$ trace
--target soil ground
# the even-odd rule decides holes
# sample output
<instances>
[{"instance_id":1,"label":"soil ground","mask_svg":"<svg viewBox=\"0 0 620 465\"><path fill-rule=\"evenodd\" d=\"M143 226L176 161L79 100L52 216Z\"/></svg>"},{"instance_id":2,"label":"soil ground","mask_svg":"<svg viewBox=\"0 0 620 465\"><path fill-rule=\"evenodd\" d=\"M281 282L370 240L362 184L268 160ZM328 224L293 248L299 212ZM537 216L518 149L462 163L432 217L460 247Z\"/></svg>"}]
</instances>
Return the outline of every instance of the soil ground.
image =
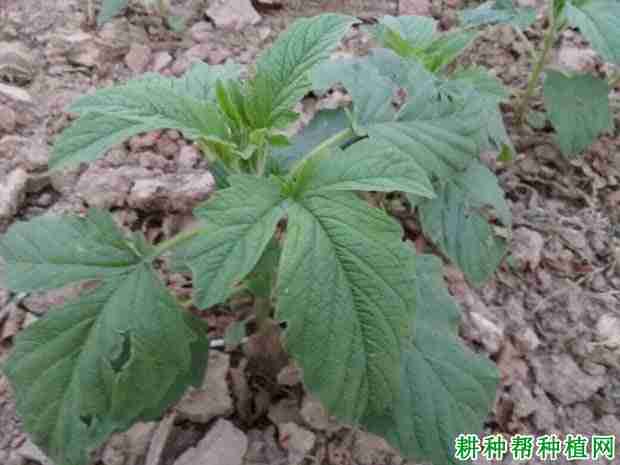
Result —
<instances>
[{"instance_id":1,"label":"soil ground","mask_svg":"<svg viewBox=\"0 0 620 465\"><path fill-rule=\"evenodd\" d=\"M172 8L186 19L186 29L173 33L160 18L134 6L98 30L88 24L85 1L0 0L0 187L19 189L10 205L0 205L0 235L12 223L49 212L80 213L93 206L110 209L123 227L144 231L151 241L167 237L191 223L191 207L208 196L214 186L206 163L176 131L164 131L133 138L94 164L50 174L45 166L53 138L71 122L64 108L79 95L151 71L180 76L197 59L216 65L230 59L246 65L295 18L329 10L358 15L368 21L384 14L406 13L414 3L441 21L442 28L454 26L457 10L466 7L462 0L394 1L351 0L262 2L257 6L262 21L238 31L214 23L202 1L177 1ZM582 157L570 162L561 156L549 127L520 129L512 123L512 104L506 104L502 110L518 154L513 163L497 163L494 154L485 154L485 162L497 173L513 211L514 229L509 255L492 280L479 289L471 288L456 269L446 266L446 281L464 310L460 333L465 343L495 360L502 375L495 406L486 423L486 431L513 434L579 433L620 435L620 122L616 114L616 131L602 136ZM109 465L204 464L186 454L214 427L230 432L228 424L215 419L226 417L241 431L240 441L247 445L244 464L287 464L291 463L385 465L404 463L381 439L330 421L315 403L306 396L282 356L256 360L269 340L250 343L243 354L216 353L211 360L217 400L201 411L200 392L169 412L159 424L138 425L128 433L117 435L97 453L93 463ZM514 89L523 89L529 67L526 46L510 28L496 27L485 30L461 61L483 65ZM79 289L17 297L0 288L0 362L9 355L14 335ZM44 461L22 433L6 381L0 374L0 464L20 465ZM567 31L560 40L554 61L602 75L607 70L575 32ZM343 105L348 97L337 90L321 100L309 97L300 108L307 122L318 106ZM348 35L343 52L362 52L369 47L368 37L358 31ZM208 316L216 333L239 315L224 310ZM541 40L541 20L525 33L535 45ZM170 284L182 293L187 291L183 275L169 275Z\"/></svg>"}]
</instances>

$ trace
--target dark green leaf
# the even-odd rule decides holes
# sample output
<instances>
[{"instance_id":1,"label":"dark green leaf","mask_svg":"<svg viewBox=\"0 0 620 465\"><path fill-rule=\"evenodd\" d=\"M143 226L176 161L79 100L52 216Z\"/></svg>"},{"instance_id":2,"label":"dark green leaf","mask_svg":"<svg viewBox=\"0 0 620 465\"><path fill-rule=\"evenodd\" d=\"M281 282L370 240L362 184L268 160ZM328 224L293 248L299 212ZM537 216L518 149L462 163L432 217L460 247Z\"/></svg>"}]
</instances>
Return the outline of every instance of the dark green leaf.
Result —
<instances>
[{"instance_id":1,"label":"dark green leaf","mask_svg":"<svg viewBox=\"0 0 620 465\"><path fill-rule=\"evenodd\" d=\"M501 225L508 227L512 224L510 210L504 198L504 193L497 183L496 177L483 165L478 162L472 162L467 171L442 184L437 191L437 198L420 203L418 209L424 233L460 268L474 285L479 285L486 281L499 265L505 254L508 241L503 237L497 235L489 220L495 217Z\"/></svg>"},{"instance_id":2,"label":"dark green leaf","mask_svg":"<svg viewBox=\"0 0 620 465\"><path fill-rule=\"evenodd\" d=\"M476 8L465 10L459 13L462 25L466 27L474 27L492 24L510 24L521 29L525 29L532 25L536 19L536 10L530 7L518 8L514 5L513 0L497 0L484 3Z\"/></svg>"},{"instance_id":3,"label":"dark green leaf","mask_svg":"<svg viewBox=\"0 0 620 465\"><path fill-rule=\"evenodd\" d=\"M616 0L592 0L576 6L575 2L567 2L566 9L566 16L571 26L579 28L580 32L584 35L594 49L603 57L605 61L620 65L620 1Z\"/></svg>"},{"instance_id":4,"label":"dark green leaf","mask_svg":"<svg viewBox=\"0 0 620 465\"><path fill-rule=\"evenodd\" d=\"M205 222L207 231L197 236L179 250L176 259L181 263L187 263L193 272L195 292L194 297L195 304L203 309L225 301L234 290L234 286L240 283L245 276L253 270L274 233L278 222L285 212L283 205L284 199L281 194L281 186L274 181L243 175L234 175L227 178L232 187L216 192L212 198L195 210L195 214Z\"/></svg>"},{"instance_id":5,"label":"dark green leaf","mask_svg":"<svg viewBox=\"0 0 620 465\"><path fill-rule=\"evenodd\" d=\"M310 18L299 19L284 33L279 37L272 47L259 57L257 64L257 74L254 81L254 100L251 107L262 107L260 119L263 127L275 126L279 119L295 105L312 88L309 74L314 66L328 58L331 52L335 49L346 32L355 21L352 17L335 14L324 14Z\"/></svg>"},{"instance_id":6,"label":"dark green leaf","mask_svg":"<svg viewBox=\"0 0 620 465\"><path fill-rule=\"evenodd\" d=\"M401 241L402 231L399 225L382 211L371 208L353 194L345 192L305 196L290 206L287 232L278 275L276 318L288 322L284 338L285 347L301 365L305 384L310 391L318 396L330 413L342 419L355 422L367 412L382 412L391 407L398 399L401 343L413 320L415 307L415 259L412 249Z\"/></svg>"},{"instance_id":7,"label":"dark green leaf","mask_svg":"<svg viewBox=\"0 0 620 465\"><path fill-rule=\"evenodd\" d=\"M434 197L433 189L427 176L414 159L391 145L378 143L368 139L364 139L354 144L344 151L334 149L329 157L321 157L307 164L303 171L311 171L301 175L308 177L303 186L305 192L320 192L349 190L389 192L394 191L402 191L426 197Z\"/></svg>"},{"instance_id":8,"label":"dark green leaf","mask_svg":"<svg viewBox=\"0 0 620 465\"><path fill-rule=\"evenodd\" d=\"M419 254L416 265L417 313L415 328L405 345L401 367L401 384L400 397L387 414L364 417L363 423L369 430L384 437L408 459L440 465L455 465L463 463L454 458L454 440L460 434L482 432L483 422L494 402L498 380L497 369L484 357L475 355L458 340L457 330L459 318L458 309L444 285L440 260L433 256Z\"/></svg>"},{"instance_id":9,"label":"dark green leaf","mask_svg":"<svg viewBox=\"0 0 620 465\"><path fill-rule=\"evenodd\" d=\"M574 156L579 154L595 141L602 132L610 128L612 121L610 113L608 94L610 90L607 82L590 75L581 75L569 76L557 71L547 70L543 89L545 105L548 117L557 132L557 139L564 156Z\"/></svg>"},{"instance_id":10,"label":"dark green leaf","mask_svg":"<svg viewBox=\"0 0 620 465\"><path fill-rule=\"evenodd\" d=\"M7 287L15 291L27 292L57 288L74 282L129 273L142 259L143 252L138 249L136 242L128 239L119 231L110 215L98 210L91 210L86 218L44 216L38 217L28 222L16 223L10 228L0 242L0 254L7 263Z\"/></svg>"},{"instance_id":11,"label":"dark green leaf","mask_svg":"<svg viewBox=\"0 0 620 465\"><path fill-rule=\"evenodd\" d=\"M22 417L24 426L37 445L57 463L65 465L85 465L89 462L88 452L97 447L113 432L123 431L136 421L152 421L183 393L188 383L203 380L208 346L204 325L191 317L184 316L184 311L162 285L149 265L139 265L127 276L107 278L98 288L74 302L51 312L43 319L30 326L18 336L14 350L4 370L14 389L18 411Z\"/></svg>"},{"instance_id":12,"label":"dark green leaf","mask_svg":"<svg viewBox=\"0 0 620 465\"><path fill-rule=\"evenodd\" d=\"M340 81L351 96L353 103L353 114L354 128L358 134L365 135L365 130L370 123L385 122L393 120L396 112L392 102L394 96L397 89L395 84L388 78L382 75L380 71L367 59L360 59L356 58L325 62L315 68L312 74L313 85L315 89L324 90L329 88Z\"/></svg>"},{"instance_id":13,"label":"dark green leaf","mask_svg":"<svg viewBox=\"0 0 620 465\"><path fill-rule=\"evenodd\" d=\"M341 110L321 110L317 114L303 130L298 135L294 136L289 147L273 149L272 156L273 164L272 169L277 172L285 173L299 160L307 153L325 140L339 132L349 127L350 123L345 112Z\"/></svg>"}]
</instances>

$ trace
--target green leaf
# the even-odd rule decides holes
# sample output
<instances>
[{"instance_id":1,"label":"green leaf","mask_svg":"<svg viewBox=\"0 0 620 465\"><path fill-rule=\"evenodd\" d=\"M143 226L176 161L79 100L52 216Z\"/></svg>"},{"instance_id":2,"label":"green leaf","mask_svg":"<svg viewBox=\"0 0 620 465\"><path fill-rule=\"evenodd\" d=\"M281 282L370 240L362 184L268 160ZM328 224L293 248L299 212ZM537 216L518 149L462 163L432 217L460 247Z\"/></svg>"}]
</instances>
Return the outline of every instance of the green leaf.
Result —
<instances>
[{"instance_id":1,"label":"green leaf","mask_svg":"<svg viewBox=\"0 0 620 465\"><path fill-rule=\"evenodd\" d=\"M289 147L273 149L272 154L272 163L271 168L273 172L286 173L300 159L323 141L350 126L346 113L342 110L320 110L314 117L306 127L298 134L294 136Z\"/></svg>"},{"instance_id":2,"label":"green leaf","mask_svg":"<svg viewBox=\"0 0 620 465\"><path fill-rule=\"evenodd\" d=\"M506 146L511 153L515 154L514 147L505 127L499 103L509 100L509 94L501 82L495 77L489 74L485 69L477 67L471 67L464 69L458 70L451 75L449 80L445 81L441 86L441 92L445 92L454 99L460 99L465 103L468 98L476 100L482 108L480 115L482 121L480 136L480 150L500 150Z\"/></svg>"},{"instance_id":3,"label":"green leaf","mask_svg":"<svg viewBox=\"0 0 620 465\"><path fill-rule=\"evenodd\" d=\"M497 0L484 3L478 7L461 11L459 15L463 27L475 27L492 24L510 24L521 29L526 29L532 25L536 19L536 10L530 7L518 8L514 5L513 0Z\"/></svg>"},{"instance_id":4,"label":"green leaf","mask_svg":"<svg viewBox=\"0 0 620 465\"><path fill-rule=\"evenodd\" d=\"M478 33L474 31L464 30L458 30L436 35L436 21L426 17L410 16L405 16L397 18L386 16L381 21L375 32L378 39L383 46L391 49L404 58L416 58L429 70L433 72L439 71L449 64L471 43Z\"/></svg>"},{"instance_id":5,"label":"green leaf","mask_svg":"<svg viewBox=\"0 0 620 465\"><path fill-rule=\"evenodd\" d=\"M79 162L92 161L103 155L106 150L136 134L161 129L179 129L187 137L195 140L204 135L211 135L224 139L228 133L216 104L196 100L193 96L197 97L204 94L209 79L196 77L200 72L208 70L201 67L191 72L185 79L177 80L151 76L119 86L101 90L92 95L82 97L70 107L70 111L80 114L80 118L61 134L56 141L49 168L54 169ZM218 69L214 75L220 75L234 72Z\"/></svg>"},{"instance_id":6,"label":"green leaf","mask_svg":"<svg viewBox=\"0 0 620 465\"><path fill-rule=\"evenodd\" d=\"M476 355L464 346L458 339L459 312L443 281L440 259L429 255L418 255L416 265L417 310L415 327L405 345L401 367L401 382L400 397L387 414L364 417L363 423L370 431L384 437L408 459L418 462L430 461L434 464L456 465L462 463L454 458L454 440L461 433L481 433L485 419L495 399L498 376L495 366L484 357Z\"/></svg>"},{"instance_id":7,"label":"green leaf","mask_svg":"<svg viewBox=\"0 0 620 465\"><path fill-rule=\"evenodd\" d=\"M129 0L104 0L100 11L97 17L97 26L100 27L119 13L123 9L129 4Z\"/></svg>"},{"instance_id":8,"label":"green leaf","mask_svg":"<svg viewBox=\"0 0 620 465\"><path fill-rule=\"evenodd\" d=\"M409 156L391 145L377 143L367 138L354 144L344 151L335 148L329 157L318 157L305 165L303 170L311 173L303 173L301 177L307 176L308 180L303 187L305 192L319 192L348 190L389 192L394 191L402 191L430 198L434 197L433 189L427 176L418 164Z\"/></svg>"},{"instance_id":9,"label":"green leaf","mask_svg":"<svg viewBox=\"0 0 620 465\"><path fill-rule=\"evenodd\" d=\"M287 231L278 276L276 319L288 322L284 338L285 347L302 366L305 386L323 402L330 413L346 421L356 422L366 412L382 412L393 405L398 398L401 343L414 317L415 303L415 256L411 248L401 241L402 231L399 225L382 211L370 207L350 192L305 195L290 206Z\"/></svg>"},{"instance_id":10,"label":"green leaf","mask_svg":"<svg viewBox=\"0 0 620 465\"><path fill-rule=\"evenodd\" d=\"M575 2L567 2L566 7L566 16L571 26L578 28L590 43L593 48L608 62L620 65L620 2L617 0L592 0L576 6Z\"/></svg>"},{"instance_id":11,"label":"green leaf","mask_svg":"<svg viewBox=\"0 0 620 465\"><path fill-rule=\"evenodd\" d=\"M564 156L574 156L580 153L596 140L600 133L610 128L612 121L610 113L608 94L610 90L607 82L590 75L581 75L569 76L557 71L547 70L543 88L544 99L547 115L557 133L557 139Z\"/></svg>"},{"instance_id":12,"label":"green leaf","mask_svg":"<svg viewBox=\"0 0 620 465\"><path fill-rule=\"evenodd\" d=\"M117 228L111 216L107 213L92 209L85 218L75 217L57 217L44 215L27 222L16 223L7 232L0 242L0 254L7 263L6 287L18 292L27 292L57 288L78 281L107 277L127 273L140 263L147 250L140 250L135 242L128 240Z\"/></svg>"},{"instance_id":13,"label":"green leaf","mask_svg":"<svg viewBox=\"0 0 620 465\"><path fill-rule=\"evenodd\" d=\"M335 14L324 14L317 16L298 20L283 34L277 39L273 46L260 56L257 63L257 74L253 82L255 89L253 107L262 107L261 113L263 127L272 127L284 115L307 93L312 89L309 74L314 66L328 58L330 54L338 45L345 33L356 20L352 17Z\"/></svg>"},{"instance_id":14,"label":"green leaf","mask_svg":"<svg viewBox=\"0 0 620 465\"><path fill-rule=\"evenodd\" d=\"M440 185L437 191L437 198L420 203L418 208L424 234L463 271L469 281L478 286L486 281L499 265L505 254L507 247L507 240L495 233L494 226L489 223L490 216L496 218L501 225L509 228L511 224L510 210L504 198L504 193L497 183L495 175L479 162L472 162L467 171Z\"/></svg>"},{"instance_id":15,"label":"green leaf","mask_svg":"<svg viewBox=\"0 0 620 465\"><path fill-rule=\"evenodd\" d=\"M397 89L396 85L388 78L382 75L369 59L359 59L355 58L335 61L325 62L316 67L312 75L313 86L315 90L325 90L340 82L351 96L353 103L353 118L356 132L361 135L365 135L365 130L370 123L393 121L396 112L392 102Z\"/></svg>"},{"instance_id":16,"label":"green leaf","mask_svg":"<svg viewBox=\"0 0 620 465\"><path fill-rule=\"evenodd\" d=\"M185 313L163 286L149 265L141 265L125 276L109 278L95 290L60 308L48 313L46 317L30 326L17 337L16 345L4 371L13 386L18 410L23 420L24 429L30 434L36 444L59 465L85 465L89 462L88 453L101 444L110 433L125 430L136 421L151 421L181 395L189 382L201 381L204 374L208 344L205 325Z\"/></svg>"},{"instance_id":17,"label":"green leaf","mask_svg":"<svg viewBox=\"0 0 620 465\"><path fill-rule=\"evenodd\" d=\"M422 105L418 105L414 110L419 110L420 114L410 113L406 115L408 120L388 123L375 124L369 128L369 134L371 138L394 147L411 157L426 173L431 180L446 178L466 169L472 159L478 156L479 152L477 139L480 129L480 119L479 108L472 104L461 111L455 111L444 116L431 114L431 118L427 119ZM429 100L427 105L431 107L434 114L438 105Z\"/></svg>"},{"instance_id":18,"label":"green leaf","mask_svg":"<svg viewBox=\"0 0 620 465\"><path fill-rule=\"evenodd\" d=\"M205 222L207 231L197 236L179 250L175 259L181 263L187 263L193 272L195 289L194 303L201 308L205 309L226 300L245 276L253 270L274 233L277 223L285 213L280 185L274 181L243 175L234 175L227 178L232 187L216 192L213 197L195 210L195 214Z\"/></svg>"},{"instance_id":19,"label":"green leaf","mask_svg":"<svg viewBox=\"0 0 620 465\"><path fill-rule=\"evenodd\" d=\"M455 60L473 41L477 36L479 32L464 30L456 30L441 35L425 48L420 56L428 69L434 72L440 71Z\"/></svg>"}]
</instances>

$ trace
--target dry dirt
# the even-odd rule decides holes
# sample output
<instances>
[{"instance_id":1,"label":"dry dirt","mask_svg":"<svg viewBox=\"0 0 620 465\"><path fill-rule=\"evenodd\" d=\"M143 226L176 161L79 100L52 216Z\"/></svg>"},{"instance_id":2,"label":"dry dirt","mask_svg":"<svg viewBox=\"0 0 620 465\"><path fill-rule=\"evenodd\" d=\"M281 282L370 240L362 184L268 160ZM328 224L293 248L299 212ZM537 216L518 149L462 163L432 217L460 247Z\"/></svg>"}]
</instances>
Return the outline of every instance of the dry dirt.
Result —
<instances>
[{"instance_id":1,"label":"dry dirt","mask_svg":"<svg viewBox=\"0 0 620 465\"><path fill-rule=\"evenodd\" d=\"M366 20L399 11L396 0L284 1L282 9L264 1L258 11L263 19L238 31L225 15L214 24L201 0L174 2L175 12L185 17L188 28L178 33L170 31L160 18L135 7L98 30L88 25L85 3L79 0L0 0L0 235L11 223L49 212L84 212L90 205L110 209L123 227L142 230L154 242L167 237L191 223L191 208L210 194L214 182L198 152L173 130L135 137L92 165L50 174L45 166L53 139L71 120L63 109L78 96L149 71L179 76L197 59L216 65L230 59L247 65L294 18L328 10L357 14ZM577 162L565 162L555 145L549 128L521 130L512 126L512 105L504 105L503 112L519 156L510 164L500 164L491 153L485 160L498 175L510 203L514 219L514 232L509 255L492 280L479 289L472 289L455 268L446 267L446 281L463 308L461 335L464 341L496 362L502 374L495 406L486 423L487 432L544 434L549 433L620 434L620 134L603 135ZM333 422L299 386L297 374L278 351L277 339L249 343L244 353L213 353L208 377L209 395L200 389L190 393L157 424L141 424L111 439L92 463L111 465L206 465L205 457L225 457L228 464L399 464L404 462L382 440ZM523 87L528 64L523 43L509 28L499 27L486 31L462 61L489 66L509 87ZM0 362L9 355L14 335L79 289L16 297L0 287ZM5 379L0 374L0 464L46 463L22 433ZM569 31L563 35L556 60L576 68L604 74L605 68L577 34ZM446 29L455 24L455 11L465 6L461 0L400 0L401 13L433 14ZM308 119L318 105L339 105L348 97L335 91L325 103L309 97L301 109ZM364 51L369 39L359 32L352 32L344 45L347 50ZM229 312L216 312L207 317L217 333L236 317ZM170 274L170 284L180 293L187 292L183 276ZM268 344L277 354L266 361L254 357ZM526 33L533 42L540 41L541 21Z\"/></svg>"}]
</instances>

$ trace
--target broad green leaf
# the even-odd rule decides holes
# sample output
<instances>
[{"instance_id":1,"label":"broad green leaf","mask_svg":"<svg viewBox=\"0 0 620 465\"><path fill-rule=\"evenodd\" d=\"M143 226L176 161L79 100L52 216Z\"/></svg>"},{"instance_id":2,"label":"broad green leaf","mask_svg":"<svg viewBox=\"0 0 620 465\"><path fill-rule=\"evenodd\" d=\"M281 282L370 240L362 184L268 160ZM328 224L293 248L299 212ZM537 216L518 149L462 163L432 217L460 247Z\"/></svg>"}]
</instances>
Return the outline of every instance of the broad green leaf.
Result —
<instances>
[{"instance_id":1,"label":"broad green leaf","mask_svg":"<svg viewBox=\"0 0 620 465\"><path fill-rule=\"evenodd\" d=\"M350 123L345 112L341 110L323 110L318 112L306 127L298 134L294 136L289 147L273 149L272 154L272 170L276 172L285 173L300 159L323 141L339 132L348 128Z\"/></svg>"},{"instance_id":2,"label":"broad green leaf","mask_svg":"<svg viewBox=\"0 0 620 465\"><path fill-rule=\"evenodd\" d=\"M429 255L418 255L416 259L416 325L405 345L401 367L401 387L399 399L386 414L365 417L362 422L370 431L384 437L408 459L418 462L431 462L436 465L453 465L462 464L454 456L454 440L461 433L481 433L484 420L491 409L495 398L498 375L495 366L485 357L477 355L465 347L458 339L459 312L443 281L440 259Z\"/></svg>"},{"instance_id":3,"label":"broad green leaf","mask_svg":"<svg viewBox=\"0 0 620 465\"><path fill-rule=\"evenodd\" d=\"M352 190L363 191L378 191L382 192L401 191L429 198L434 197L433 189L427 176L418 164L409 156L391 145L377 143L367 138L354 144L345 150L334 149L329 157L321 157L313 160L304 167L304 171L311 171L305 175L309 178L303 187L305 192L318 192Z\"/></svg>"},{"instance_id":4,"label":"broad green leaf","mask_svg":"<svg viewBox=\"0 0 620 465\"><path fill-rule=\"evenodd\" d=\"M569 157L577 155L587 148L604 131L610 128L612 121L610 113L608 95L610 90L607 82L590 75L581 75L569 76L557 71L547 70L543 88L544 99L547 115L557 133L557 140L564 155Z\"/></svg>"},{"instance_id":5,"label":"broad green leaf","mask_svg":"<svg viewBox=\"0 0 620 465\"><path fill-rule=\"evenodd\" d=\"M415 255L410 247L402 242L402 231L399 225L381 210L371 208L352 193L338 192L327 195L310 193L289 206L287 231L278 276L276 319L287 322L284 342L286 349L302 366L305 386L321 400L330 413L346 421L356 422L365 414L383 412L396 402L400 388L399 369L402 349L401 343L413 320L415 308Z\"/></svg>"},{"instance_id":6,"label":"broad green leaf","mask_svg":"<svg viewBox=\"0 0 620 465\"><path fill-rule=\"evenodd\" d=\"M474 285L480 285L489 278L499 265L505 254L507 247L506 239L498 235L489 220L494 217L504 227L511 227L511 216L509 207L504 198L504 193L497 183L495 175L479 162L472 162L467 171L440 185L437 191L437 198L420 203L418 209L424 234L436 244L442 252L454 262Z\"/></svg>"},{"instance_id":7,"label":"broad green leaf","mask_svg":"<svg viewBox=\"0 0 620 465\"><path fill-rule=\"evenodd\" d=\"M215 86L218 80L222 81L237 80L240 76L242 69L240 65L233 63L228 63L221 65L209 65L203 62L200 62L193 65L182 77L175 79L167 79L174 92L189 98L193 98L200 101L215 101Z\"/></svg>"},{"instance_id":8,"label":"broad green leaf","mask_svg":"<svg viewBox=\"0 0 620 465\"><path fill-rule=\"evenodd\" d=\"M161 129L178 129L191 139L197 139L203 135L213 135L224 138L227 133L221 115L214 103L200 102L187 96L180 95L173 91L169 82L156 78L149 78L136 82L103 90L91 96L86 96L76 102L70 109L82 116L60 135L56 141L50 163L50 168L54 169L71 164L94 160L104 154L106 150L132 136L144 132Z\"/></svg>"},{"instance_id":9,"label":"broad green leaf","mask_svg":"<svg viewBox=\"0 0 620 465\"><path fill-rule=\"evenodd\" d=\"M97 17L97 24L99 27L111 19L119 13L123 9L129 4L129 0L104 0L102 4L101 9Z\"/></svg>"},{"instance_id":10,"label":"broad green leaf","mask_svg":"<svg viewBox=\"0 0 620 465\"><path fill-rule=\"evenodd\" d=\"M458 70L450 76L450 80L446 80L441 87L441 91L447 93L453 98L459 98L464 101L473 98L483 107L480 113L482 120L480 138L480 150L500 150L504 147L513 154L515 153L514 147L505 127L499 103L509 99L509 94L501 82L495 77L489 74L484 68L472 67L465 69Z\"/></svg>"},{"instance_id":11,"label":"broad green leaf","mask_svg":"<svg viewBox=\"0 0 620 465\"><path fill-rule=\"evenodd\" d=\"M388 123L384 123L372 125L368 131L371 139L393 146L409 156L425 171L431 180L449 177L466 169L472 159L480 155L477 140L480 129L480 110L473 102L461 111L452 112L445 115L434 115L438 105L429 99L427 104L431 109L430 118L426 119L427 113L421 104L413 110L419 110L419 115L412 111L406 115L408 120Z\"/></svg>"},{"instance_id":12,"label":"broad green leaf","mask_svg":"<svg viewBox=\"0 0 620 465\"><path fill-rule=\"evenodd\" d=\"M59 465L85 465L89 462L88 453L100 445L112 432L125 430L135 421L153 421L174 401L178 399L190 382L200 382L204 373L208 348L206 329L200 321L186 314L166 290L148 264L138 266L126 276L108 278L99 287L75 301L50 312L46 317L30 326L18 336L11 356L3 369L14 389L18 411L23 419L23 425L36 444Z\"/></svg>"},{"instance_id":13,"label":"broad green leaf","mask_svg":"<svg viewBox=\"0 0 620 465\"><path fill-rule=\"evenodd\" d=\"M366 60L383 76L386 77L399 87L406 88L408 85L408 75L409 73L407 63L397 54L392 50L385 48L376 48L370 50Z\"/></svg>"},{"instance_id":14,"label":"broad green leaf","mask_svg":"<svg viewBox=\"0 0 620 465\"><path fill-rule=\"evenodd\" d=\"M351 96L353 103L353 117L355 132L365 136L365 130L370 123L393 121L396 112L392 102L397 89L395 84L388 78L382 75L380 71L367 59L354 58L325 62L315 67L312 76L314 90L325 90L340 82Z\"/></svg>"},{"instance_id":15,"label":"broad green leaf","mask_svg":"<svg viewBox=\"0 0 620 465\"><path fill-rule=\"evenodd\" d=\"M6 286L17 292L27 292L57 288L73 282L106 277L127 273L140 263L147 250L147 246L135 241L131 241L120 232L109 214L98 210L91 210L87 217L59 217L44 215L27 222L20 222L13 225L0 241L0 254L7 263Z\"/></svg>"},{"instance_id":16,"label":"broad green leaf","mask_svg":"<svg viewBox=\"0 0 620 465\"><path fill-rule=\"evenodd\" d=\"M571 26L578 28L590 43L593 48L602 56L605 61L620 65L620 1L616 0L592 0L576 6L575 2L567 2L566 7L566 16Z\"/></svg>"},{"instance_id":17,"label":"broad green leaf","mask_svg":"<svg viewBox=\"0 0 620 465\"><path fill-rule=\"evenodd\" d=\"M216 192L213 197L195 210L195 214L205 222L206 230L180 249L176 258L182 263L187 263L193 272L195 292L194 301L202 310L226 300L245 276L253 270L274 233L278 222L285 213L280 185L274 181L243 175L234 175L227 178L232 187Z\"/></svg>"},{"instance_id":18,"label":"broad green leaf","mask_svg":"<svg viewBox=\"0 0 620 465\"><path fill-rule=\"evenodd\" d=\"M513 0L492 0L481 5L475 8L464 10L458 13L463 27L475 27L492 24L510 24L521 29L525 29L532 25L536 19L536 10L530 7L518 8L514 5Z\"/></svg>"},{"instance_id":19,"label":"broad green leaf","mask_svg":"<svg viewBox=\"0 0 620 465\"><path fill-rule=\"evenodd\" d=\"M403 58L417 58L430 72L436 72L441 70L450 63L471 43L478 33L470 30L458 30L440 34L436 34L436 23L432 18L413 16L405 16L397 18L386 16L381 21L376 30L375 34L383 46L391 49Z\"/></svg>"},{"instance_id":20,"label":"broad green leaf","mask_svg":"<svg viewBox=\"0 0 620 465\"><path fill-rule=\"evenodd\" d=\"M272 126L306 94L311 90L310 72L314 66L327 59L332 51L336 48L346 32L357 21L352 17L335 14L325 14L298 20L284 33L276 41L273 46L260 56L257 63L257 73L254 82L256 88L254 106L262 106L263 124L267 127Z\"/></svg>"}]
</instances>

